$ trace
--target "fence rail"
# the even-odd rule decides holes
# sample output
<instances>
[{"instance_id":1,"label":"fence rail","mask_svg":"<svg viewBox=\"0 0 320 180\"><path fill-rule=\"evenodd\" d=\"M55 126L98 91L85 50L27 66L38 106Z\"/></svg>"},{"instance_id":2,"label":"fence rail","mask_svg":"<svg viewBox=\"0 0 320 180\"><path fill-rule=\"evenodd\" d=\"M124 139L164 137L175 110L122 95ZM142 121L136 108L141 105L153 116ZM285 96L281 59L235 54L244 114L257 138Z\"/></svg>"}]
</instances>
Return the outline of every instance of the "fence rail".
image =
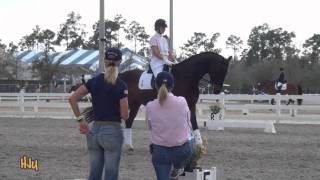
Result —
<instances>
[{"instance_id":1,"label":"fence rail","mask_svg":"<svg viewBox=\"0 0 320 180\"><path fill-rule=\"evenodd\" d=\"M223 95L209 95L205 94L199 96L199 102L197 105L197 109L201 115L201 111L208 111L208 106L219 100L223 107L223 112L227 118L240 119L267 119L272 120L275 122L279 122L284 120L289 121L298 121L302 122L308 120L315 122L316 120L320 120L320 95L279 95L245 95L241 94ZM241 113L237 115L231 114L227 111L240 111ZM295 101L295 103L288 105L286 104L290 99ZM302 99L302 105L297 105L297 99ZM274 99L276 103L275 105L271 105L271 100Z\"/></svg>"},{"instance_id":2,"label":"fence rail","mask_svg":"<svg viewBox=\"0 0 320 180\"><path fill-rule=\"evenodd\" d=\"M240 94L224 95L200 94L197 106L197 113L198 119L209 119L210 115L210 106L218 99L222 104L224 113L226 118L241 119L272 119L276 122L280 122L280 120L308 119L313 120L320 120L320 95L246 95ZM54 116L69 117L74 117L68 103L69 93L0 93L0 111L3 116L19 116L50 117ZM302 105L285 105L284 102L290 99L302 99L303 101ZM91 105L87 102L81 102L79 107L83 108ZM138 117L143 117L144 109L142 106ZM275 99L277 105L271 105L270 103L271 99Z\"/></svg>"}]
</instances>

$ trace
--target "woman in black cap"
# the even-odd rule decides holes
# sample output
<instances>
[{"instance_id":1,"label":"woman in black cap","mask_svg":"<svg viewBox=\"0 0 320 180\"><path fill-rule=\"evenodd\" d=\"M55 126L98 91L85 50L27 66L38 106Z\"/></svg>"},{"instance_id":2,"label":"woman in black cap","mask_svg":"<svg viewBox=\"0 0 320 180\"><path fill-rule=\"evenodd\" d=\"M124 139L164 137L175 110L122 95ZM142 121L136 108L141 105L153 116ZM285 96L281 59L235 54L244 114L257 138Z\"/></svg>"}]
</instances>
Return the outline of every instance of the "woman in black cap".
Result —
<instances>
[{"instance_id":1,"label":"woman in black cap","mask_svg":"<svg viewBox=\"0 0 320 180\"><path fill-rule=\"evenodd\" d=\"M171 74L167 72L160 72L156 79L156 87L158 91L158 98L150 102L146 106L146 121L150 131L151 146L150 147L152 154L152 161L156 174L158 180L169 180L171 169L175 172L179 169L183 167L185 161L190 157L192 153L190 139L190 130L191 126L189 116L190 118L190 112L185 98L180 96L175 96L170 92L173 88L173 78Z\"/></svg>"},{"instance_id":2,"label":"woman in black cap","mask_svg":"<svg viewBox=\"0 0 320 180\"><path fill-rule=\"evenodd\" d=\"M105 180L118 180L119 165L123 141L123 133L121 127L121 119L126 120L128 117L128 101L127 97L128 93L127 86L124 81L118 78L118 67L120 64L122 58L122 54L120 50L116 48L110 48L106 50L105 57L105 72L98 75L89 80L83 85L77 89L77 90L69 99L70 104L79 124L80 133L87 135L87 144L89 152L90 166L90 171L89 180L101 179L103 169L105 169ZM78 101L87 94L90 93L92 97L92 106L95 119L92 128L89 129L88 125L84 118L80 113Z\"/></svg>"}]
</instances>

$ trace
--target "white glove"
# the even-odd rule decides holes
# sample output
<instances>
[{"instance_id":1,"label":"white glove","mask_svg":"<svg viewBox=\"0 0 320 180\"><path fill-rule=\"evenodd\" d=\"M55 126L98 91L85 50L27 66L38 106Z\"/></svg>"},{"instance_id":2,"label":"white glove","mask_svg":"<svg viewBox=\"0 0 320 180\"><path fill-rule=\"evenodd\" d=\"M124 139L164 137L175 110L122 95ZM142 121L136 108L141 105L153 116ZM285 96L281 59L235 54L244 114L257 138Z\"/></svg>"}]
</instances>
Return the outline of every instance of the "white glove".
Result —
<instances>
[{"instance_id":1,"label":"white glove","mask_svg":"<svg viewBox=\"0 0 320 180\"><path fill-rule=\"evenodd\" d=\"M169 60L168 59L165 55L163 58L165 63L166 64L171 66L171 65L174 63Z\"/></svg>"}]
</instances>

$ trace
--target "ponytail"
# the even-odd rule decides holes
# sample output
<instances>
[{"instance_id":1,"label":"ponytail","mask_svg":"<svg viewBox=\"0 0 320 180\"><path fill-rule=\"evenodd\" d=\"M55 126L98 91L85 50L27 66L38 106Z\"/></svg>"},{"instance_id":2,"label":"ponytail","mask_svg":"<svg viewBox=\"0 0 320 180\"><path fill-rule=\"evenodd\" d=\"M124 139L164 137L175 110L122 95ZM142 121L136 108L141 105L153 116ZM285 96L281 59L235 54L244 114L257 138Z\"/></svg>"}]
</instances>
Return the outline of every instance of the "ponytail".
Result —
<instances>
[{"instance_id":1,"label":"ponytail","mask_svg":"<svg viewBox=\"0 0 320 180\"><path fill-rule=\"evenodd\" d=\"M168 95L168 90L165 83L163 83L159 89L158 92L158 99L161 106L162 106Z\"/></svg>"},{"instance_id":2,"label":"ponytail","mask_svg":"<svg viewBox=\"0 0 320 180\"><path fill-rule=\"evenodd\" d=\"M113 85L115 84L118 76L118 66L105 66L105 71L104 78L105 82L109 83Z\"/></svg>"}]
</instances>

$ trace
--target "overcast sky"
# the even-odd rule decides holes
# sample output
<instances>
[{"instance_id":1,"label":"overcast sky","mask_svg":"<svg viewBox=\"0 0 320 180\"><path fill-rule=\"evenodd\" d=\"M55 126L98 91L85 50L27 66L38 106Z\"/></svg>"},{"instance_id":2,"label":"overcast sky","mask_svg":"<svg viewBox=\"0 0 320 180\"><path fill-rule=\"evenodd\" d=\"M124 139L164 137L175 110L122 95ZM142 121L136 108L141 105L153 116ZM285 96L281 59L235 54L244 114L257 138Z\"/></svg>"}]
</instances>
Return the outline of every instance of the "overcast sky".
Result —
<instances>
[{"instance_id":1,"label":"overcast sky","mask_svg":"<svg viewBox=\"0 0 320 180\"><path fill-rule=\"evenodd\" d=\"M289 32L294 31L297 37L295 41L299 45L316 33L320 34L319 9L320 0L198 0L194 1L188 0L174 0L174 48L177 49L183 45L193 34L193 32L203 32L210 36L218 31L221 35L218 40L220 48L225 48L225 42L228 36L232 34L241 37L246 42L253 27L267 23L273 29L281 27ZM91 27L99 18L99 0L0 0L0 38L6 45L11 41L17 44L23 36L31 33L33 28L37 25L42 29L50 29L57 32L60 24L64 23L67 18L67 14L73 11L83 16L81 22L86 24L89 37L91 34ZM148 34L153 36L154 32L153 27L155 19L163 18L169 21L169 0L105 0L105 19L113 19L116 14L120 14L129 22L135 20L145 27Z\"/></svg>"}]
</instances>

